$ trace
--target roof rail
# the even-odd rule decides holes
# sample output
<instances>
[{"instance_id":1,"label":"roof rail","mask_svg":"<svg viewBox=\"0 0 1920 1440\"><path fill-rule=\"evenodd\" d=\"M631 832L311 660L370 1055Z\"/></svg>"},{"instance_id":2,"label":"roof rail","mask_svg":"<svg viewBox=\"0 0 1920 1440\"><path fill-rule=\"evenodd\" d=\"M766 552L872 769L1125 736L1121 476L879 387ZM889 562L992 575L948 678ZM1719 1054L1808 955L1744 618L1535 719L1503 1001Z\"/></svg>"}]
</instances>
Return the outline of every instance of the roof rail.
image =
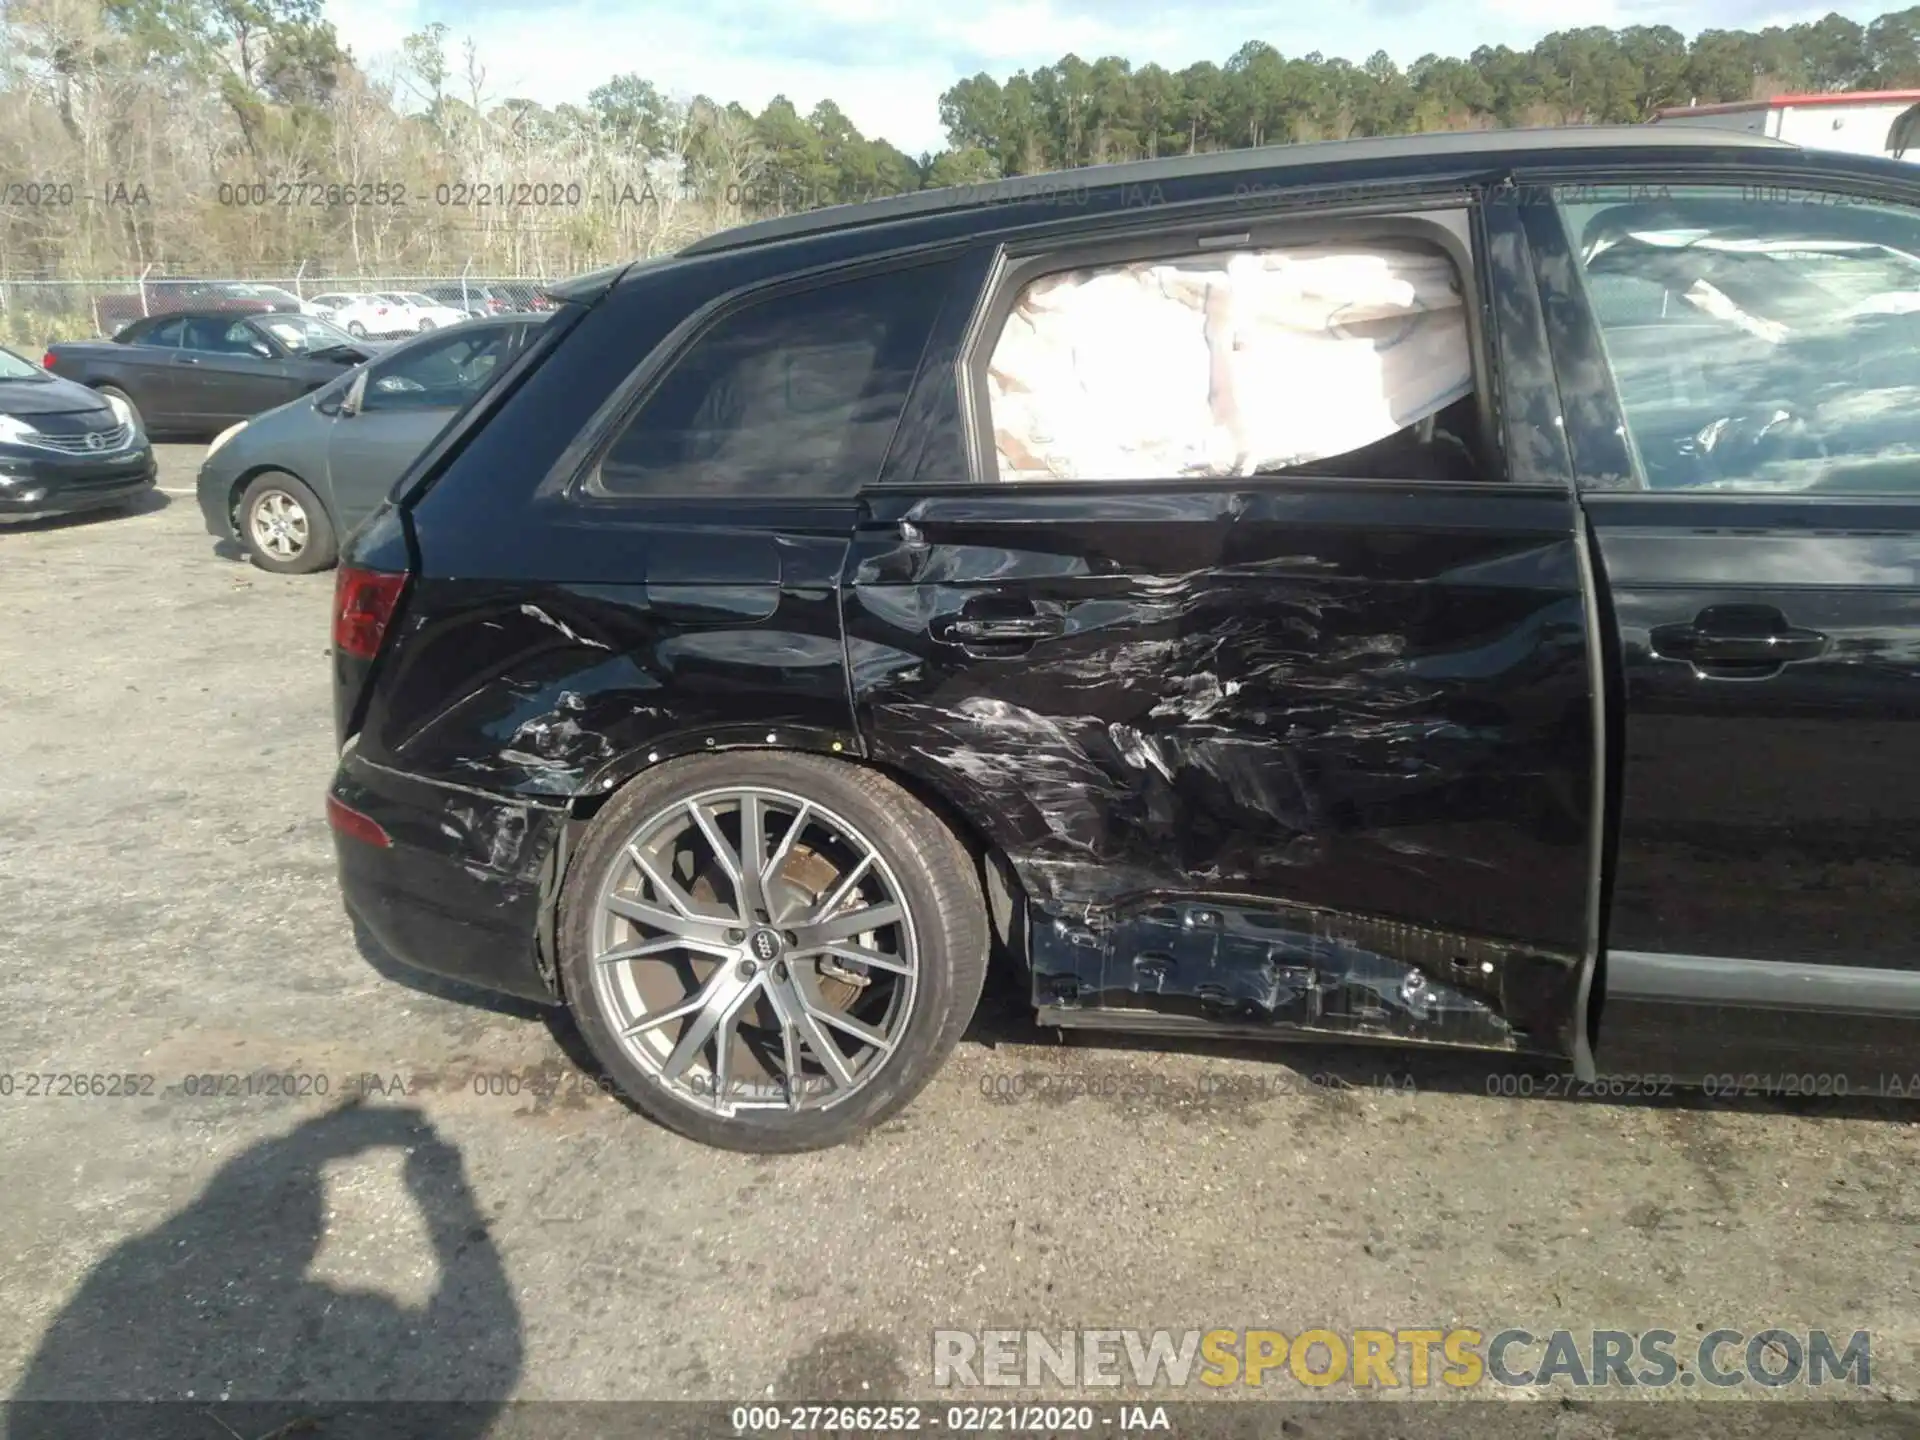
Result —
<instances>
[{"instance_id":1,"label":"roof rail","mask_svg":"<svg viewBox=\"0 0 1920 1440\"><path fill-rule=\"evenodd\" d=\"M1033 199L1055 199L1066 184L1076 189L1146 185L1199 177L1344 164L1380 159L1471 156L1591 148L1797 148L1788 142L1743 131L1648 125L1613 125L1521 128L1505 130L1450 132L1265 146L1070 169L977 184L917 191L870 201L830 206L742 225L708 235L677 252L680 256L693 257L838 230Z\"/></svg>"}]
</instances>

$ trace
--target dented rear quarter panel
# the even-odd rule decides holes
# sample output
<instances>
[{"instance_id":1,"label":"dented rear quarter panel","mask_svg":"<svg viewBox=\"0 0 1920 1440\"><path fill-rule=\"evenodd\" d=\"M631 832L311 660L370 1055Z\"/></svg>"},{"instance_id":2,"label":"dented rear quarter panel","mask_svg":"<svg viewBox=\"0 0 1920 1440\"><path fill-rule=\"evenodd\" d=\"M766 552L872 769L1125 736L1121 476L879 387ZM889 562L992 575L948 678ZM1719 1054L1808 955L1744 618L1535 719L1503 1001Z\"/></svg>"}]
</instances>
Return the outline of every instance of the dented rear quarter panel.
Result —
<instances>
[{"instance_id":1,"label":"dented rear quarter panel","mask_svg":"<svg viewBox=\"0 0 1920 1440\"><path fill-rule=\"evenodd\" d=\"M561 799L597 792L628 777L654 746L676 753L753 736L828 736L846 743L852 735L835 589L847 542L842 519L840 535L784 534L624 522L610 518L599 522L625 543L630 579L534 586L424 580L410 599L407 641L396 649L382 707L368 719L367 743L407 771L515 795Z\"/></svg>"},{"instance_id":2,"label":"dented rear quarter panel","mask_svg":"<svg viewBox=\"0 0 1920 1440\"><path fill-rule=\"evenodd\" d=\"M622 283L583 316L451 461L451 483L435 483L408 501L406 524L417 570L367 691L349 763L439 787L473 815L445 837L465 866L489 870L520 887L549 872L565 819L658 758L746 742L848 750L854 743L836 592L853 523L852 503L741 507L684 502L590 504L570 496L565 481L638 365L704 304L751 278L764 259L728 257Z\"/></svg>"}]
</instances>

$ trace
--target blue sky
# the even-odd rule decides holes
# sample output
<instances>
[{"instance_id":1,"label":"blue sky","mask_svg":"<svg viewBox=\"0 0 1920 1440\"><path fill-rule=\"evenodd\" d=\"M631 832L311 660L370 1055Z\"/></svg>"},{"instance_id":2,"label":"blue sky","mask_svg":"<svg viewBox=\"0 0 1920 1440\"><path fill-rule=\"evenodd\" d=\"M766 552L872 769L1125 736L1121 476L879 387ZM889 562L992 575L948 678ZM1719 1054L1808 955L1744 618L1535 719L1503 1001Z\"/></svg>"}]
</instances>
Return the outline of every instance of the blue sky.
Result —
<instances>
[{"instance_id":1,"label":"blue sky","mask_svg":"<svg viewBox=\"0 0 1920 1440\"><path fill-rule=\"evenodd\" d=\"M523 96L549 104L579 100L611 74L632 70L679 96L702 92L757 109L782 92L804 111L823 97L835 99L866 134L888 139L911 155L943 146L937 96L957 79L983 70L999 78L1076 52L1087 60L1109 53L1177 68L1201 59L1222 62L1246 39L1263 39L1290 56L1317 50L1359 61L1382 48L1403 66L1427 52L1464 56L1479 44L1529 45L1548 29L1577 25L1669 24L1689 35L1708 27L1753 28L1816 19L1833 9L1863 22L1900 3L1796 6L1781 0L1572 0L1549 21L1538 0L1347 0L1319 5L1231 0L1207 7L1170 8L1165 0L761 0L666 3L656 0L527 0L459 5L446 0L328 0L326 12L364 65L379 73L396 62L401 37L437 19L449 25L456 68L460 41L476 41L490 99Z\"/></svg>"}]
</instances>

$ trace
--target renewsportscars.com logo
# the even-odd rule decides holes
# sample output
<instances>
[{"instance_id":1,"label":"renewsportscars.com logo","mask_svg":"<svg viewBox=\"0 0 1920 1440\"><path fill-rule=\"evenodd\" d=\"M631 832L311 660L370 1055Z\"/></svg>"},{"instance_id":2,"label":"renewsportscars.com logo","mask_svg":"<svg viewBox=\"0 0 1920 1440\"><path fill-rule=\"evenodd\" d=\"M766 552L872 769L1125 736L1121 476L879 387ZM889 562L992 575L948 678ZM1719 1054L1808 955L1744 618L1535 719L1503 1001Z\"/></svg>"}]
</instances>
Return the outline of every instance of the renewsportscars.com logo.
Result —
<instances>
[{"instance_id":1,"label":"renewsportscars.com logo","mask_svg":"<svg viewBox=\"0 0 1920 1440\"><path fill-rule=\"evenodd\" d=\"M1825 1330L1719 1329L1689 1334L1663 1329L1529 1332L1515 1327L1494 1332L1456 1326L1448 1329L1306 1329L1291 1334L1268 1329L1026 1331L1022 1330L934 1331L933 1384L943 1388L1019 1388L1127 1386L1136 1389L1204 1387L1345 1387L1366 1391L1487 1386L1663 1389L1848 1385L1864 1389L1872 1382L1869 1332L1855 1331L1839 1342Z\"/></svg>"}]
</instances>

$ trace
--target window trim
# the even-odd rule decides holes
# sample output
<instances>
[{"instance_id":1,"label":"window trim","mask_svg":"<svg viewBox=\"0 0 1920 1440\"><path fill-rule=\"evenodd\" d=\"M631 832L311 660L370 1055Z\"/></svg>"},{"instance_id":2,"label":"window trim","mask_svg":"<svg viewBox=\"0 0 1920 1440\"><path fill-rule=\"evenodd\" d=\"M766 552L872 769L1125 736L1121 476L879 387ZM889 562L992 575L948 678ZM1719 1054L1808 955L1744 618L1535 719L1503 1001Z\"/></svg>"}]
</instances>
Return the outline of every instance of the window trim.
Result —
<instances>
[{"instance_id":1,"label":"window trim","mask_svg":"<svg viewBox=\"0 0 1920 1440\"><path fill-rule=\"evenodd\" d=\"M973 242L955 262L955 279L930 331L927 346L888 454L871 488L879 493L907 486L929 493L973 485L970 431L959 436L962 463L970 473L959 481L922 481L920 477L937 427L950 416L956 424L963 418L961 366L977 309L987 295L1001 263L1002 244L998 240L984 239Z\"/></svg>"},{"instance_id":2,"label":"window trim","mask_svg":"<svg viewBox=\"0 0 1920 1440\"><path fill-rule=\"evenodd\" d=\"M1111 232L1003 245L958 353L956 378L971 484L1019 487L1022 491L1163 488L1218 488L1223 484L1263 484L1329 477L1235 476L1002 480L994 441L987 373L993 350L1025 288L1048 275L1086 268L1346 240L1412 239L1429 243L1447 256L1461 284L1481 441L1476 458L1486 477L1476 484L1505 486L1509 478L1505 450L1492 397L1500 373L1485 313L1485 292L1473 196L1451 188L1414 205L1403 195L1372 204L1303 213L1280 203L1247 213L1187 217L1118 234ZM1428 485L1439 482L1411 480L1389 482Z\"/></svg>"},{"instance_id":3,"label":"window trim","mask_svg":"<svg viewBox=\"0 0 1920 1440\"><path fill-rule=\"evenodd\" d=\"M1655 490L1647 488L1639 449L1618 391L1618 386L1556 187L1713 188L1793 193L1820 192L1912 209L1920 219L1920 176L1910 162L1886 161L1893 170L1868 174L1856 169L1825 169L1814 163L1768 166L1758 182L1754 170L1696 161L1633 166L1582 164L1535 165L1515 172L1522 195L1538 197L1522 207L1543 309L1550 314L1555 302L1571 306L1573 325L1564 330L1548 320L1548 346L1562 394L1579 393L1568 381L1577 366L1599 362L1604 376L1602 415L1582 416L1573 405L1566 410L1566 428L1573 455L1575 488L1582 498L1620 497L1671 503L1707 500L1723 502L1757 498L1805 504L1876 498L1847 492L1765 492L1697 489ZM1630 484L1608 483L1608 471L1585 457L1617 449L1628 455ZM1570 265L1576 285L1569 291L1549 277L1550 266Z\"/></svg>"},{"instance_id":4,"label":"window trim","mask_svg":"<svg viewBox=\"0 0 1920 1440\"><path fill-rule=\"evenodd\" d=\"M953 264L957 278L964 254L978 242L943 241L849 261L838 261L772 277L764 276L721 290L686 315L620 380L553 464L534 493L534 501L556 499L603 512L649 505L698 505L735 509L775 506L783 510L848 506L874 482L898 440L899 429L921 379L932 334L924 337L914 373L908 378L905 403L871 476L852 492L830 495L754 495L701 493L615 494L592 488L604 459L678 363L721 324L751 306L867 278Z\"/></svg>"},{"instance_id":5,"label":"window trim","mask_svg":"<svg viewBox=\"0 0 1920 1440\"><path fill-rule=\"evenodd\" d=\"M251 330L269 346L271 360L286 360L298 358L284 343L267 328L264 316L247 316L245 322Z\"/></svg>"}]
</instances>

